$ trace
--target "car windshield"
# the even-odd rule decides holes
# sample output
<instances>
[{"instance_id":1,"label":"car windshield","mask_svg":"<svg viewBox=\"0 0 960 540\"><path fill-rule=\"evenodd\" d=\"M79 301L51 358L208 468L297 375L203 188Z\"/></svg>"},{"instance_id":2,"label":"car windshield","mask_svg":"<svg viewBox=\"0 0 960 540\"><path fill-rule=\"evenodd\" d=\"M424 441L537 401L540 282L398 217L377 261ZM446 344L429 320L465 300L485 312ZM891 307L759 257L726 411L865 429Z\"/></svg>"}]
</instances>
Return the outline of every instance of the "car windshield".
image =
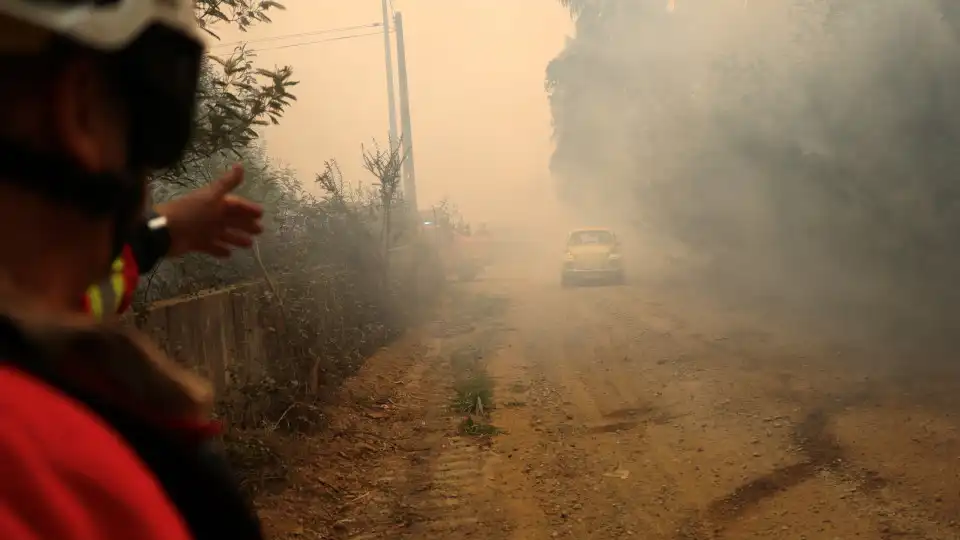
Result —
<instances>
[{"instance_id":1,"label":"car windshield","mask_svg":"<svg viewBox=\"0 0 960 540\"><path fill-rule=\"evenodd\" d=\"M609 231L578 231L571 234L568 243L569 246L586 245L612 245L614 242L614 237Z\"/></svg>"}]
</instances>

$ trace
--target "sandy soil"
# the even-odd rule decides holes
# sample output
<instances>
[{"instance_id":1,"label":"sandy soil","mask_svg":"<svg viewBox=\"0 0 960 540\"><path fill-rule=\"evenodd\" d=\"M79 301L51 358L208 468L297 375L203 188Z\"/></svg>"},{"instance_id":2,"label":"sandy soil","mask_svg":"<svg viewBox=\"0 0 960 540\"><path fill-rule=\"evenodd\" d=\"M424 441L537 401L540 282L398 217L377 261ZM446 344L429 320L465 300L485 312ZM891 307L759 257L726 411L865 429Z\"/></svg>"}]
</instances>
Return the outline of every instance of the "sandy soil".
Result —
<instances>
[{"instance_id":1,"label":"sandy soil","mask_svg":"<svg viewBox=\"0 0 960 540\"><path fill-rule=\"evenodd\" d=\"M561 289L555 276L514 258L490 267L478 282L455 285L434 322L374 357L343 389L339 405L327 411L331 429L304 442L295 477L297 487L264 498L264 518L277 538L465 538L532 540L544 538L605 539L735 540L758 538L810 539L960 539L960 441L957 430L957 384L938 378L906 378L876 369L869 355L814 340L784 323L713 304L638 272L626 286ZM470 437L457 432L461 417L451 411L454 359L472 354L495 380L495 406L490 421L504 432L494 437Z\"/></svg>"}]
</instances>

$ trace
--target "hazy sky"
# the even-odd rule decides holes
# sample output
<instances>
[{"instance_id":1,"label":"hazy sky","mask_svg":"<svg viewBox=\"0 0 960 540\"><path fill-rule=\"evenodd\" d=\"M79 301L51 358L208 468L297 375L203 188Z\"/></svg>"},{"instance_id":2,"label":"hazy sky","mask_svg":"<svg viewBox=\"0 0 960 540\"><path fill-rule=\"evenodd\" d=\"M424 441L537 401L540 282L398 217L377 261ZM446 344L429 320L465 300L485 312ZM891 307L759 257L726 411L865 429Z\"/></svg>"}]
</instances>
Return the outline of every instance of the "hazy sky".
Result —
<instances>
[{"instance_id":1,"label":"hazy sky","mask_svg":"<svg viewBox=\"0 0 960 540\"><path fill-rule=\"evenodd\" d=\"M404 14L413 137L420 206L427 206L446 196L458 204L469 220L495 220L549 189L547 163L552 150L550 118L543 82L546 63L558 53L572 28L567 12L554 0L393 0L393 7ZM298 99L278 127L270 128L265 135L270 156L295 168L304 182L310 183L327 158L336 158L349 179L369 181L369 174L360 168L360 145L375 137L385 142L388 128L383 35L283 48L290 44L376 31L371 29L277 40L263 40L276 36L371 23L382 20L379 0L283 0L288 10L273 14L273 24L259 25L244 36L223 32L223 43L246 37L259 52L259 63L267 67L290 64L300 82L295 91ZM224 48L214 46L214 52L224 52Z\"/></svg>"}]
</instances>

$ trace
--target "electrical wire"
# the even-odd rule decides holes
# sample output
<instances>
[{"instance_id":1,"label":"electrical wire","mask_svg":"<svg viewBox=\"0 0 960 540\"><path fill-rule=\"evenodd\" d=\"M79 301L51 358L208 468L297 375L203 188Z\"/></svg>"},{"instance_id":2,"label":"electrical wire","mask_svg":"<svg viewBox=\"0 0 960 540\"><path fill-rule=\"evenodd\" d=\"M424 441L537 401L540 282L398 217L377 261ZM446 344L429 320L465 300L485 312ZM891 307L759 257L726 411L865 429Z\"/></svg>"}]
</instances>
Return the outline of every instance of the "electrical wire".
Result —
<instances>
[{"instance_id":1,"label":"electrical wire","mask_svg":"<svg viewBox=\"0 0 960 540\"><path fill-rule=\"evenodd\" d=\"M379 36L383 34L379 31L377 32L373 32L336 37L297 43L272 47L251 49L251 52L258 52L262 51L284 49L329 42L345 40L370 36Z\"/></svg>"},{"instance_id":2,"label":"electrical wire","mask_svg":"<svg viewBox=\"0 0 960 540\"><path fill-rule=\"evenodd\" d=\"M211 46L211 48L222 48L229 47L233 48L243 44L273 41L298 37L304 37L356 30L382 27L382 22L375 22L373 23L325 29L296 33L246 40L224 43L218 43Z\"/></svg>"}]
</instances>

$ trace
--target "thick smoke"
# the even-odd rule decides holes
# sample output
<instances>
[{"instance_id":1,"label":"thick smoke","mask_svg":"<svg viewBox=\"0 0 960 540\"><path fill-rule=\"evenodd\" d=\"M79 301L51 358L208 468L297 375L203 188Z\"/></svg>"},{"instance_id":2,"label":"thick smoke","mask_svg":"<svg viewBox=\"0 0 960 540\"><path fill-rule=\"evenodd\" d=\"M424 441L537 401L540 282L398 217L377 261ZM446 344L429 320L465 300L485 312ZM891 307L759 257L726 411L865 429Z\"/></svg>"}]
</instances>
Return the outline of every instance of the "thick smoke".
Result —
<instances>
[{"instance_id":1,"label":"thick smoke","mask_svg":"<svg viewBox=\"0 0 960 540\"><path fill-rule=\"evenodd\" d=\"M894 333L916 340L953 335L958 310L960 261L960 48L954 24L960 25L960 5L921 0L797 0L786 2L743 0L678 0L672 13L660 0L585 0L576 5L576 34L546 71L555 127L556 151L551 164L559 193L569 205L617 212L647 232L670 237L709 261L700 274L717 290L772 294L816 316L854 319L873 332Z\"/></svg>"}]
</instances>

